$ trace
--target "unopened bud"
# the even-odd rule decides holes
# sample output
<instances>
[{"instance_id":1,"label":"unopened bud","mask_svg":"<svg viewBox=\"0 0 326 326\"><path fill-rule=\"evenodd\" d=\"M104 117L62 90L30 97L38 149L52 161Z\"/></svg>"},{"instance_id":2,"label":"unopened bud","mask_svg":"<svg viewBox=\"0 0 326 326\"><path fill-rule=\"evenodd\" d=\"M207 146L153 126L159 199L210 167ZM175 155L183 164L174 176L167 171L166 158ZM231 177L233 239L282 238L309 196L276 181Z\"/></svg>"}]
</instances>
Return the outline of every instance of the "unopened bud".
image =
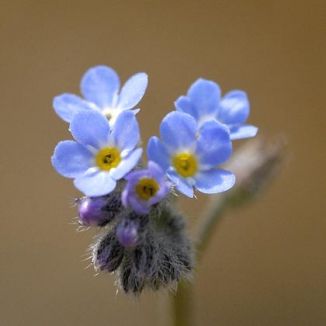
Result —
<instances>
[{"instance_id":1,"label":"unopened bud","mask_svg":"<svg viewBox=\"0 0 326 326\"><path fill-rule=\"evenodd\" d=\"M126 248L133 247L137 244L138 238L138 226L137 222L129 220L123 220L118 226L116 232L117 238L121 245Z\"/></svg>"},{"instance_id":2,"label":"unopened bud","mask_svg":"<svg viewBox=\"0 0 326 326\"><path fill-rule=\"evenodd\" d=\"M107 197L84 197L79 201L78 205L79 221L81 225L88 226L100 226L106 223L110 219L110 215L106 208L107 201Z\"/></svg>"}]
</instances>

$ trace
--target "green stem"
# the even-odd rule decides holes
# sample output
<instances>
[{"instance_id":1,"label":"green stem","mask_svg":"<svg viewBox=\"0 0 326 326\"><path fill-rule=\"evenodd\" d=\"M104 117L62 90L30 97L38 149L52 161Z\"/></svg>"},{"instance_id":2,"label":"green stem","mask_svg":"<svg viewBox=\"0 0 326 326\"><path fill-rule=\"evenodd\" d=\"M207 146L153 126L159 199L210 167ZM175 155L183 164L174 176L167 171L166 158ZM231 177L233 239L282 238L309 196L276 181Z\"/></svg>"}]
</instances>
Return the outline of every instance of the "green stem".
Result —
<instances>
[{"instance_id":1,"label":"green stem","mask_svg":"<svg viewBox=\"0 0 326 326\"><path fill-rule=\"evenodd\" d=\"M193 311L193 284L188 281L184 280L179 282L177 291L172 297L172 305L174 322L173 325L176 326L190 326L194 325L193 317L191 312Z\"/></svg>"},{"instance_id":2,"label":"green stem","mask_svg":"<svg viewBox=\"0 0 326 326\"><path fill-rule=\"evenodd\" d=\"M186 280L184 280L179 282L179 284L176 293L172 295L171 299L173 311L173 326L190 326L195 325L194 317L193 294L194 290L193 283ZM196 261L198 263L201 257L201 255L206 247L218 223L222 219L220 218L227 206L227 201L216 201L208 210L207 216L202 220L204 221L198 233L198 239L202 240L197 242L196 250L197 254ZM216 216L213 219L212 216Z\"/></svg>"}]
</instances>

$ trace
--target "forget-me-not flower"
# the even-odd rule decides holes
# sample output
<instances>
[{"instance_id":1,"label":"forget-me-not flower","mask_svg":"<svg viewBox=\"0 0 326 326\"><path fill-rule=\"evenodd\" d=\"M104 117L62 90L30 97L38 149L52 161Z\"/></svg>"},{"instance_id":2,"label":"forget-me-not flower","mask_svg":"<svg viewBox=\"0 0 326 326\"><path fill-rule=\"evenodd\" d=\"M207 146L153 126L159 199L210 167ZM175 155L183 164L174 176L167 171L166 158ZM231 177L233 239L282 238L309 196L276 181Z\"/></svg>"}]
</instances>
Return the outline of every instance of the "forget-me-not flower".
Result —
<instances>
[{"instance_id":1,"label":"forget-me-not flower","mask_svg":"<svg viewBox=\"0 0 326 326\"><path fill-rule=\"evenodd\" d=\"M124 112L119 115L112 129L110 127L108 121L103 115L98 112L89 110L80 112L71 120L70 129L75 141L68 140L60 142L56 147L52 159L52 163L57 172L65 177L74 179L74 185L87 196L101 196L110 193L116 186L116 181L122 178L133 169L141 157L142 149L136 149L140 137L138 124L133 113L129 111Z\"/></svg>"},{"instance_id":2,"label":"forget-me-not flower","mask_svg":"<svg viewBox=\"0 0 326 326\"><path fill-rule=\"evenodd\" d=\"M53 101L53 105L56 113L60 117L67 122L71 122L74 116L79 112L87 110L95 110L100 112L107 117L112 126L120 113L127 110L135 108L144 95L148 82L148 76L144 73L138 73L130 77L125 83L120 91L120 82L119 77L113 68L101 65L90 68L83 76L80 85L81 93L85 99L73 94L65 93L55 97ZM132 111L136 114L139 109Z\"/></svg>"},{"instance_id":3,"label":"forget-me-not flower","mask_svg":"<svg viewBox=\"0 0 326 326\"><path fill-rule=\"evenodd\" d=\"M150 161L149 160L147 169L137 170L130 173L125 177L127 180L127 184L122 194L122 202L125 207L130 207L136 212L140 214L145 214L149 213L150 207L155 204L156 204L166 196L169 191L169 184L165 178L165 174L161 167L154 162Z\"/></svg>"},{"instance_id":4,"label":"forget-me-not flower","mask_svg":"<svg viewBox=\"0 0 326 326\"><path fill-rule=\"evenodd\" d=\"M225 191L232 187L235 182L235 176L230 172L217 168L218 165L226 161L230 156L232 152L232 146L228 129L222 124L216 121L210 121L203 124L199 134L198 133L196 120L190 115L185 113L175 111L168 114L162 121L160 127L160 132L161 140L154 136L150 138L147 149L149 159L159 164L179 191L189 197L193 197L193 186L201 192L210 194Z\"/></svg>"},{"instance_id":5,"label":"forget-me-not flower","mask_svg":"<svg viewBox=\"0 0 326 326\"><path fill-rule=\"evenodd\" d=\"M189 114L196 119L199 129L206 121L217 120L229 127L231 140L253 137L256 135L258 129L254 126L245 124L250 112L250 106L248 98L245 92L240 90L233 90L226 94L221 99L221 91L219 87L215 82L203 79L197 79L190 87L186 96L182 96L177 99L175 103L177 111L183 112Z\"/></svg>"}]
</instances>

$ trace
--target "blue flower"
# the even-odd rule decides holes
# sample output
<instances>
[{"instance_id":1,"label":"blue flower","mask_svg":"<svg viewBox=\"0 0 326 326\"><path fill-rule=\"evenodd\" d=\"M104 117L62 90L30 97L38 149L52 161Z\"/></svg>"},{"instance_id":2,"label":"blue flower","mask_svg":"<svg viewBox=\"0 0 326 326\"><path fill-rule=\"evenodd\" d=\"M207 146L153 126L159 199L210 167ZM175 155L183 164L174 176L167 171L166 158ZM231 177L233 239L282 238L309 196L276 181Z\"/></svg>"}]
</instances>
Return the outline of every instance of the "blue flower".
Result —
<instances>
[{"instance_id":1,"label":"blue flower","mask_svg":"<svg viewBox=\"0 0 326 326\"><path fill-rule=\"evenodd\" d=\"M227 93L221 100L221 92L219 86L215 82L203 79L197 79L190 87L186 96L182 96L177 99L175 103L177 111L183 112L189 114L196 119L199 129L206 121L217 120L229 127L231 140L253 137L257 134L257 127L245 124L250 112L250 106L249 101L245 92L240 90L234 90Z\"/></svg>"},{"instance_id":2,"label":"blue flower","mask_svg":"<svg viewBox=\"0 0 326 326\"><path fill-rule=\"evenodd\" d=\"M95 111L84 111L76 114L70 125L70 130L73 136L76 141L69 140L60 142L56 147L52 159L52 163L57 172L65 177L74 179L74 185L87 196L101 196L110 193L116 186L116 181L124 177L138 162L142 153L142 149L136 147L139 141L139 126L133 113L129 111L124 112L119 115L113 128L111 129L107 120L103 115Z\"/></svg>"},{"instance_id":3,"label":"blue flower","mask_svg":"<svg viewBox=\"0 0 326 326\"><path fill-rule=\"evenodd\" d=\"M169 191L169 183L166 181L164 171L155 163L150 161L148 164L148 168L132 172L126 176L127 184L122 194L122 202L125 207L130 207L137 213L141 214L145 214L149 213L151 206L157 203L166 196Z\"/></svg>"},{"instance_id":4,"label":"blue flower","mask_svg":"<svg viewBox=\"0 0 326 326\"><path fill-rule=\"evenodd\" d=\"M203 124L198 136L196 120L191 115L175 111L168 114L161 123L160 130L161 140L154 136L150 138L147 149L149 159L158 163L180 192L190 197L193 197L193 186L201 192L210 194L225 191L232 187L236 181L234 175L230 172L217 168L218 165L226 161L230 156L232 152L232 145L227 127L216 121L210 121Z\"/></svg>"},{"instance_id":5,"label":"blue flower","mask_svg":"<svg viewBox=\"0 0 326 326\"><path fill-rule=\"evenodd\" d=\"M133 108L137 105L142 98L147 87L148 77L146 73L138 73L129 78L123 86L119 94L120 82L119 77L115 71L111 68L106 66L96 66L87 71L82 78L80 88L84 99L74 94L65 93L55 97L53 101L53 105L56 113L60 117L67 122L71 122L74 116L79 112L87 110L95 110L100 112L107 117L112 126L120 113ZM136 114L139 109L132 111Z\"/></svg>"}]
</instances>

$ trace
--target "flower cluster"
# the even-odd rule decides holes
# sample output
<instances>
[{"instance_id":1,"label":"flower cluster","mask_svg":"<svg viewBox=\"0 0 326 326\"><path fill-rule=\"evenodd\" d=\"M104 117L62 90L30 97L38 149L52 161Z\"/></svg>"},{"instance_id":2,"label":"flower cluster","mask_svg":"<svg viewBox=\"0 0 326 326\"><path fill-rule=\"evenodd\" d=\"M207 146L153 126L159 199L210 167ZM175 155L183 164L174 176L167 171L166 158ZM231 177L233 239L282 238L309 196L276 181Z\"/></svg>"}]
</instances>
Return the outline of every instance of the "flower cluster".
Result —
<instances>
[{"instance_id":1,"label":"flower cluster","mask_svg":"<svg viewBox=\"0 0 326 326\"><path fill-rule=\"evenodd\" d=\"M83 97L65 93L54 98L53 105L57 115L69 124L69 129L74 140L66 140L58 143L52 157L52 163L57 172L65 177L73 179L74 186L86 196L77 201L80 225L103 227L104 233L100 236L92 247L94 267L111 272L115 271L121 287L125 292L139 294L145 286L156 290L162 286L168 286L189 275L192 269L192 252L190 242L186 236L183 217L174 210L171 199L176 190L190 198L194 197L194 191L210 194L226 191L234 185L235 177L232 172L221 169L219 165L227 161L232 153L232 140L256 136L257 128L245 123L249 115L249 102L245 92L237 90L229 92L222 99L219 86L212 81L199 79L190 86L186 96L180 96L175 103L175 110L167 114L163 119L160 126L160 137L153 136L149 140L147 147L148 166L140 161L143 151L140 145L140 133L136 115L139 111L138 104L144 95L148 80L146 73L138 73L129 78L120 91L120 82L117 73L111 68L104 66L99 66L88 69L81 81L81 93Z\"/></svg>"}]
</instances>

